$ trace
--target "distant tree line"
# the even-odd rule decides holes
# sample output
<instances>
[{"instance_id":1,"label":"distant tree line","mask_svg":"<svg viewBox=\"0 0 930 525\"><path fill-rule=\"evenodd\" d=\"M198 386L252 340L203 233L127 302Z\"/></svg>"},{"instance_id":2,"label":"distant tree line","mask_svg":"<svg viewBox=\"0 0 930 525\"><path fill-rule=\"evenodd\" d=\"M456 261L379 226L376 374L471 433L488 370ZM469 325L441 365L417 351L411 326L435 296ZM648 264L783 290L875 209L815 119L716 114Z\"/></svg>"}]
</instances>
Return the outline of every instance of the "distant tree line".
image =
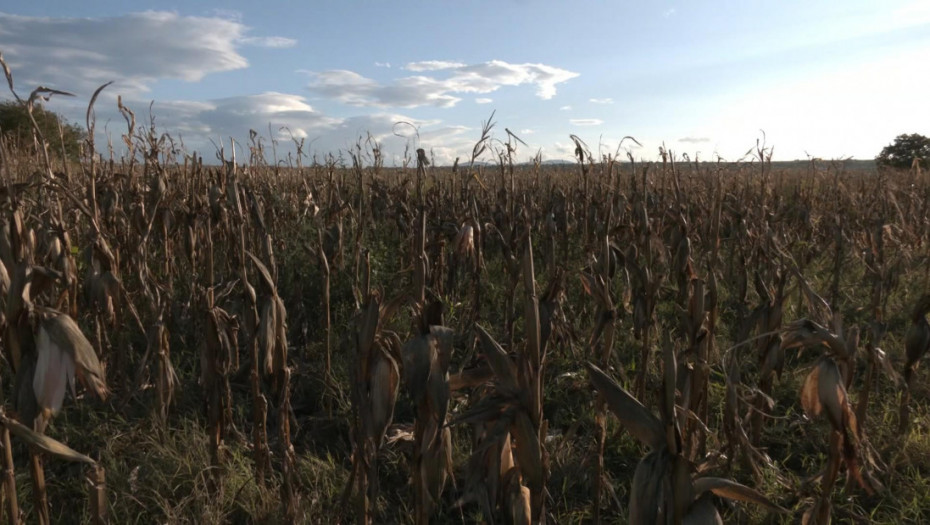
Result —
<instances>
[{"instance_id":1,"label":"distant tree line","mask_svg":"<svg viewBox=\"0 0 930 525\"><path fill-rule=\"evenodd\" d=\"M79 158L81 145L86 135L86 131L80 126L70 123L63 117L36 104L33 109L33 117L49 145L49 154L53 156L60 155L63 150L68 158L74 160ZM8 143L12 143L15 147L31 150L35 147L34 132L25 107L16 101L2 101L0 105L0 136Z\"/></svg>"},{"instance_id":2,"label":"distant tree line","mask_svg":"<svg viewBox=\"0 0 930 525\"><path fill-rule=\"evenodd\" d=\"M877 165L894 168L911 169L917 161L922 169L927 169L930 158L930 138L916 133L914 134L902 134L896 137L893 143L883 148L879 155L875 159Z\"/></svg>"}]
</instances>

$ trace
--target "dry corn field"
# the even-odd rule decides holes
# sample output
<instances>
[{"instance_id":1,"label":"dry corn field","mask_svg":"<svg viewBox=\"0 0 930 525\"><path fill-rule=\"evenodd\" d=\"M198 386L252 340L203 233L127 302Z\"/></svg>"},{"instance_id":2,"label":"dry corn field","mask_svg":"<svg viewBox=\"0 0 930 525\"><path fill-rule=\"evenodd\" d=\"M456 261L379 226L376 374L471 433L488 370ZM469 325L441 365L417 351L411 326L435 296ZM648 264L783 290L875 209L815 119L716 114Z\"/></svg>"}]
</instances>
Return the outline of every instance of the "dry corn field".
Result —
<instances>
[{"instance_id":1,"label":"dry corn field","mask_svg":"<svg viewBox=\"0 0 930 525\"><path fill-rule=\"evenodd\" d=\"M930 343L930 180L921 172L878 171L822 161L780 166L762 145L745 163L699 163L664 151L660 162L642 163L622 154L598 157L575 135L576 164L516 163L519 139L486 121L471 158L450 167L430 167L425 150L411 153L403 168L386 168L377 141L364 140L340 155L278 163L274 143L253 134L247 158L235 158L232 146L219 147L215 160L182 149L168 136L121 104L125 156L86 155L83 162L66 162L37 135L35 148L0 143L0 279L2 511L6 523L828 523L925 522L930 520L930 377L918 366ZM65 94L40 88L19 100L30 109L39 98ZM103 150L90 139L84 152Z\"/></svg>"}]
</instances>

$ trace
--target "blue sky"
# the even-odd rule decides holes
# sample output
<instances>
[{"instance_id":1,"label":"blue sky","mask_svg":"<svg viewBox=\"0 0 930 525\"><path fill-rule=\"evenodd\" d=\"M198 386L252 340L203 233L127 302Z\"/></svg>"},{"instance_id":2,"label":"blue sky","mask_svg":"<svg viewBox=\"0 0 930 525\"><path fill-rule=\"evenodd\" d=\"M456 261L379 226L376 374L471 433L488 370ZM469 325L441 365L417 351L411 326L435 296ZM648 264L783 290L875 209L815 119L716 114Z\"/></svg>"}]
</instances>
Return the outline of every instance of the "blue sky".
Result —
<instances>
[{"instance_id":1,"label":"blue sky","mask_svg":"<svg viewBox=\"0 0 930 525\"><path fill-rule=\"evenodd\" d=\"M52 2L0 6L0 45L22 95L39 84L74 92L75 99L53 99L48 106L79 123L92 91L103 82L114 80L97 103L98 126L118 145L125 126L116 109L117 95L145 122L151 100L158 127L181 137L186 147L212 157L214 143L232 137L244 145L250 128L277 139L283 156L293 137L305 139L308 151L321 154L349 148L369 133L381 144L389 164L400 164L405 145L425 147L442 164L468 155L484 121L495 110L496 138L505 139L505 126L526 142L516 154L523 161L540 151L545 159L571 158L570 133L580 136L595 154L616 152L621 137L632 135L643 145L623 144L637 159L655 159L660 145L692 158L738 160L764 135L778 159L873 157L900 132L930 134L930 109L925 91L930 82L930 1L760 2L641 2L500 0L459 2L232 2L196 1L156 5L122 1ZM408 127L397 122L412 122L420 131L416 145Z\"/></svg>"}]
</instances>

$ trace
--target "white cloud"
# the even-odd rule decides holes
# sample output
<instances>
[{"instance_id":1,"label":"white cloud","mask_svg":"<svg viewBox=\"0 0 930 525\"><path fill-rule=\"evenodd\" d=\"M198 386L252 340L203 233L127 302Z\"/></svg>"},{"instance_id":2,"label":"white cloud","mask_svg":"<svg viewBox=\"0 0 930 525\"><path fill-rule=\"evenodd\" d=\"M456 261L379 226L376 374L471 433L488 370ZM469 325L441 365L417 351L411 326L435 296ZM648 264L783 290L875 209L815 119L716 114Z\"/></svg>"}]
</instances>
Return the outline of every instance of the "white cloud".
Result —
<instances>
[{"instance_id":1,"label":"white cloud","mask_svg":"<svg viewBox=\"0 0 930 525\"><path fill-rule=\"evenodd\" d=\"M607 105L614 104L614 100L611 98L591 98L588 100L592 103L596 104Z\"/></svg>"},{"instance_id":2,"label":"white cloud","mask_svg":"<svg viewBox=\"0 0 930 525\"><path fill-rule=\"evenodd\" d=\"M489 98L476 98L475 101L476 104L488 104L493 102L493 99Z\"/></svg>"},{"instance_id":3,"label":"white cloud","mask_svg":"<svg viewBox=\"0 0 930 525\"><path fill-rule=\"evenodd\" d=\"M181 135L189 148L201 150L209 143L209 138L220 139L224 137L247 137L250 129L256 130L259 134L267 136L271 127L277 138L290 137L282 128L287 127L297 137L324 133L337 129L343 120L327 116L313 109L302 96L275 92L267 92L257 95L237 96L205 101L156 101L152 109L158 127L176 137ZM98 122L105 119L118 119L113 105L97 105ZM147 103L140 101L123 101L139 115L147 114Z\"/></svg>"},{"instance_id":4,"label":"white cloud","mask_svg":"<svg viewBox=\"0 0 930 525\"><path fill-rule=\"evenodd\" d=\"M426 61L410 62L403 68L407 70L416 72L441 70L457 68L465 66L465 64L459 62L432 60L428 60Z\"/></svg>"},{"instance_id":5,"label":"white cloud","mask_svg":"<svg viewBox=\"0 0 930 525\"><path fill-rule=\"evenodd\" d=\"M576 158L575 151L576 146L572 142L566 143L557 141L550 146L542 148L543 153L550 156L554 159L567 160L571 160Z\"/></svg>"},{"instance_id":6,"label":"white cloud","mask_svg":"<svg viewBox=\"0 0 930 525\"><path fill-rule=\"evenodd\" d=\"M526 63L522 64L512 64L498 60L493 60L488 62L457 68L458 75L451 80L465 91L472 90L479 92L485 92L492 91L503 85L514 86L530 83L537 86L537 96L543 99L551 99L556 93L556 85L578 77L578 73L543 64Z\"/></svg>"},{"instance_id":7,"label":"white cloud","mask_svg":"<svg viewBox=\"0 0 930 525\"><path fill-rule=\"evenodd\" d=\"M373 80L348 70L331 70L319 73L312 73L314 80L309 86L312 91L346 104L357 106L390 107L415 107L425 105L441 107L452 107L462 99L448 94L450 90L440 82L429 77L417 76L400 79L390 86L384 86Z\"/></svg>"},{"instance_id":8,"label":"white cloud","mask_svg":"<svg viewBox=\"0 0 930 525\"><path fill-rule=\"evenodd\" d=\"M352 71L344 70L332 70L309 74L313 77L309 87L314 92L350 105L376 107L404 107L409 108L422 106L453 107L461 100L460 93L488 94L506 86L535 85L537 97L550 100L556 93L556 86L578 76L577 73L544 64L512 64L498 60L472 65L432 61L410 63L405 68L422 68L417 70L441 70L448 75L444 78L422 75L399 78L385 85Z\"/></svg>"},{"instance_id":9,"label":"white cloud","mask_svg":"<svg viewBox=\"0 0 930 525\"><path fill-rule=\"evenodd\" d=\"M522 129L518 132L522 135L527 135L534 134L535 132L535 130L527 128L523 129Z\"/></svg>"},{"instance_id":10,"label":"white cloud","mask_svg":"<svg viewBox=\"0 0 930 525\"><path fill-rule=\"evenodd\" d=\"M248 27L236 18L215 16L209 17L184 16L170 12L148 11L106 18L59 18L22 16L0 13L0 47L13 71L20 91L26 91L39 84L88 95L101 84L115 79L113 90L126 94L145 92L155 80L169 78L195 82L212 73L245 68L249 63L236 49L244 44L277 47L291 45L292 40L281 37L265 37L247 36Z\"/></svg>"},{"instance_id":11,"label":"white cloud","mask_svg":"<svg viewBox=\"0 0 930 525\"><path fill-rule=\"evenodd\" d=\"M392 67L390 62L379 62L377 61L373 64L377 67L387 68L391 68Z\"/></svg>"},{"instance_id":12,"label":"white cloud","mask_svg":"<svg viewBox=\"0 0 930 525\"><path fill-rule=\"evenodd\" d=\"M560 111L570 111L572 108L572 106L568 105L564 105L559 108Z\"/></svg>"},{"instance_id":13,"label":"white cloud","mask_svg":"<svg viewBox=\"0 0 930 525\"><path fill-rule=\"evenodd\" d=\"M597 126L603 124L603 120L599 119L591 118L587 118L585 119L570 119L570 123L575 126Z\"/></svg>"},{"instance_id":14,"label":"white cloud","mask_svg":"<svg viewBox=\"0 0 930 525\"><path fill-rule=\"evenodd\" d=\"M239 43L252 46L278 49L294 47L297 44L297 40L289 38L273 36L271 37L247 37L239 39Z\"/></svg>"},{"instance_id":15,"label":"white cloud","mask_svg":"<svg viewBox=\"0 0 930 525\"><path fill-rule=\"evenodd\" d=\"M668 18L674 16L677 12L676 8L669 8L664 11L663 12L663 17Z\"/></svg>"}]
</instances>

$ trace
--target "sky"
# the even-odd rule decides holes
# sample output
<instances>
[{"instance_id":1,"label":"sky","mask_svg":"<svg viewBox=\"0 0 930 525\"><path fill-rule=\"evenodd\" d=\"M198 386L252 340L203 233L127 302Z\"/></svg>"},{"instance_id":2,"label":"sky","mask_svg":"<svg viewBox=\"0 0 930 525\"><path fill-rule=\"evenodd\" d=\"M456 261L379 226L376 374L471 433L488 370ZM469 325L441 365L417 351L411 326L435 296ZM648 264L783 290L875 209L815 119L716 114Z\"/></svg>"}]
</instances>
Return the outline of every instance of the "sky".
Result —
<instances>
[{"instance_id":1,"label":"sky","mask_svg":"<svg viewBox=\"0 0 930 525\"><path fill-rule=\"evenodd\" d=\"M45 106L80 124L95 88L112 80L95 105L99 148L109 140L119 154L126 125L116 108L118 96L144 126L153 114L156 126L208 161L215 159L215 144L237 143L237 158L247 155L250 129L259 133L270 156L270 140L276 141L281 160L303 139L303 152L321 157L377 142L387 165L402 165L405 153L421 146L441 165L468 161L483 124L494 114L493 145L499 152L510 131L526 144L517 144L516 161L527 161L539 153L544 160L572 159L574 134L595 154L655 160L661 147L693 159L736 161L763 140L776 160L872 158L902 132L930 135L930 66L930 1L676 1L668 2L503 0L489 1L238 1L194 0L156 5L124 0L0 2L0 47L21 97L40 85L73 93L75 97L53 97ZM490 151L481 160L495 160Z\"/></svg>"}]
</instances>

